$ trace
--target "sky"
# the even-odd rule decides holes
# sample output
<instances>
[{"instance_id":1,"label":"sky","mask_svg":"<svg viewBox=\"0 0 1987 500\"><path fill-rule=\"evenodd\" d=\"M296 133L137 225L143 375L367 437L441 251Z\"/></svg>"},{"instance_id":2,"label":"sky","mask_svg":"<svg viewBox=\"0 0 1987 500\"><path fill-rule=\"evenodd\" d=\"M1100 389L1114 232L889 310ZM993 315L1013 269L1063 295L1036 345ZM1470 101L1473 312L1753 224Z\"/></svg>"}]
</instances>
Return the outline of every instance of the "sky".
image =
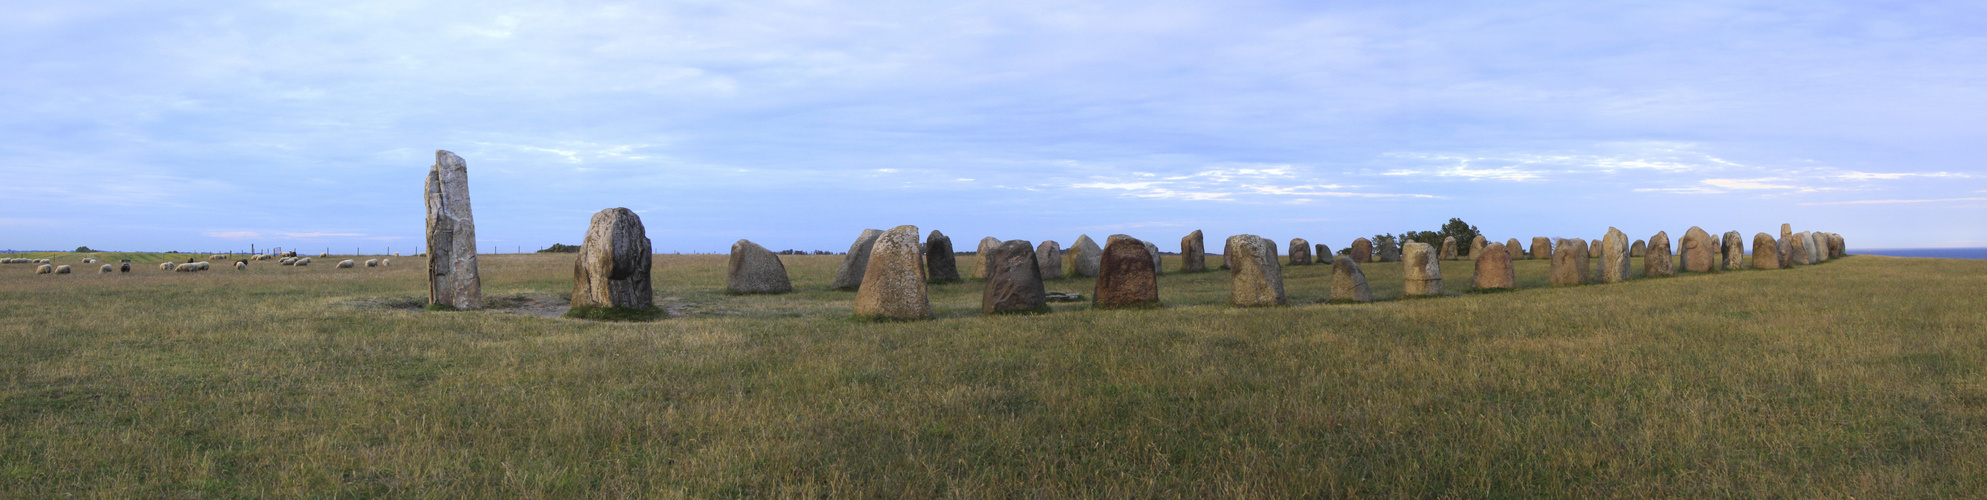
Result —
<instances>
[{"instance_id":1,"label":"sky","mask_svg":"<svg viewBox=\"0 0 1987 500\"><path fill-rule=\"evenodd\" d=\"M0 186L0 248L219 251L282 248L409 252L423 244L422 184L438 149L465 158L480 248L505 252L581 242L592 213L621 206L638 212L658 253L725 252L740 238L776 249L843 251L863 229L906 225L945 232L964 250L983 237L1062 242L1123 232L1172 250L1181 235L1203 229L1212 249L1232 233L1343 246L1359 236L1432 229L1459 217L1492 238L1599 237L1614 226L1636 239L1689 229L1778 234L1779 225L1841 233L1851 248L1987 247L1987 5L1980 2L1359 2L1169 1L817 2L39 2L0 0Z\"/></svg>"}]
</instances>

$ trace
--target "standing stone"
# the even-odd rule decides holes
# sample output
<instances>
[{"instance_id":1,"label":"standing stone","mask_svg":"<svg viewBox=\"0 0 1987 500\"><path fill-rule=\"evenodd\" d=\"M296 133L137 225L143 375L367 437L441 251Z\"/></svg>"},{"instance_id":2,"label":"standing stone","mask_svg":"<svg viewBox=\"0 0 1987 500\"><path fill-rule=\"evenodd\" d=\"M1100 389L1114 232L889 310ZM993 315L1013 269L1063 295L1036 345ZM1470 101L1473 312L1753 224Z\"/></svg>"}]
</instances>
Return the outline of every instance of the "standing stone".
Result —
<instances>
[{"instance_id":1,"label":"standing stone","mask_svg":"<svg viewBox=\"0 0 1987 500\"><path fill-rule=\"evenodd\" d=\"M1110 238L1101 256L1092 307L1104 309L1159 306L1159 299L1157 281L1151 258L1142 241L1128 236Z\"/></svg>"},{"instance_id":2,"label":"standing stone","mask_svg":"<svg viewBox=\"0 0 1987 500\"><path fill-rule=\"evenodd\" d=\"M1401 253L1400 248L1397 242L1393 240L1385 240L1380 243L1377 249L1378 254L1377 257L1380 262L1399 262L1401 259Z\"/></svg>"},{"instance_id":3,"label":"standing stone","mask_svg":"<svg viewBox=\"0 0 1987 500\"><path fill-rule=\"evenodd\" d=\"M1812 264L1819 264L1825 261L1823 248L1815 238L1815 233L1811 232L1802 232L1801 237L1808 255L1808 262Z\"/></svg>"},{"instance_id":4,"label":"standing stone","mask_svg":"<svg viewBox=\"0 0 1987 500\"><path fill-rule=\"evenodd\" d=\"M975 252L975 259L976 264L973 274L973 278L983 280L987 278L992 265L993 252L1002 242L994 237L984 237L979 242Z\"/></svg>"},{"instance_id":5,"label":"standing stone","mask_svg":"<svg viewBox=\"0 0 1987 500\"><path fill-rule=\"evenodd\" d=\"M1023 240L1009 240L995 247L990 259L992 265L983 293L982 314L1022 312L1045 312L1049 310L1037 256L1030 242Z\"/></svg>"},{"instance_id":6,"label":"standing stone","mask_svg":"<svg viewBox=\"0 0 1987 500\"><path fill-rule=\"evenodd\" d=\"M1768 233L1760 232L1755 235L1753 242L1752 267L1756 269L1782 269L1782 260L1778 254L1779 245Z\"/></svg>"},{"instance_id":7,"label":"standing stone","mask_svg":"<svg viewBox=\"0 0 1987 500\"><path fill-rule=\"evenodd\" d=\"M1675 270L1672 259L1673 254L1669 238L1665 232L1660 231L1649 239L1648 249L1644 260L1645 276L1653 277L1662 276L1674 276Z\"/></svg>"},{"instance_id":8,"label":"standing stone","mask_svg":"<svg viewBox=\"0 0 1987 500\"><path fill-rule=\"evenodd\" d=\"M1163 274L1163 256L1155 244L1150 241L1141 240L1146 250L1152 258L1154 274Z\"/></svg>"},{"instance_id":9,"label":"standing stone","mask_svg":"<svg viewBox=\"0 0 1987 500\"><path fill-rule=\"evenodd\" d=\"M831 288L838 290L858 290L867 274L867 267L872 255L874 245L885 232L875 229L865 229L853 243L841 263L836 275L831 283Z\"/></svg>"},{"instance_id":10,"label":"standing stone","mask_svg":"<svg viewBox=\"0 0 1987 500\"><path fill-rule=\"evenodd\" d=\"M1351 245L1350 256L1354 262L1362 264L1371 262L1373 254L1373 245L1371 241L1365 238L1358 238L1353 241Z\"/></svg>"},{"instance_id":11,"label":"standing stone","mask_svg":"<svg viewBox=\"0 0 1987 500\"><path fill-rule=\"evenodd\" d=\"M1313 260L1314 264L1330 264L1333 260L1333 255L1327 245L1320 243L1315 245L1315 250Z\"/></svg>"},{"instance_id":12,"label":"standing stone","mask_svg":"<svg viewBox=\"0 0 1987 500\"><path fill-rule=\"evenodd\" d=\"M1481 235L1476 235L1471 239L1469 250L1470 250L1469 257L1474 258L1482 252L1482 248L1486 246L1488 242L1487 238Z\"/></svg>"},{"instance_id":13,"label":"standing stone","mask_svg":"<svg viewBox=\"0 0 1987 500\"><path fill-rule=\"evenodd\" d=\"M1719 243L1700 227L1692 226L1679 241L1681 248L1679 258L1681 266L1686 271L1699 273L1710 272L1717 268L1715 260L1719 252Z\"/></svg>"},{"instance_id":14,"label":"standing stone","mask_svg":"<svg viewBox=\"0 0 1987 500\"><path fill-rule=\"evenodd\" d=\"M882 233L874 239L854 304L854 316L865 319L925 319L931 317L924 264L919 254L918 227L903 225Z\"/></svg>"},{"instance_id":15,"label":"standing stone","mask_svg":"<svg viewBox=\"0 0 1987 500\"><path fill-rule=\"evenodd\" d=\"M1794 234L1789 223L1783 223L1780 228L1780 239L1784 240L1791 237Z\"/></svg>"},{"instance_id":16,"label":"standing stone","mask_svg":"<svg viewBox=\"0 0 1987 500\"><path fill-rule=\"evenodd\" d=\"M1230 305L1246 307L1285 305L1287 301L1281 274L1280 264L1272 251L1268 240L1254 235L1243 234L1228 237L1223 253L1235 255L1235 265L1230 268L1231 286Z\"/></svg>"},{"instance_id":17,"label":"standing stone","mask_svg":"<svg viewBox=\"0 0 1987 500\"><path fill-rule=\"evenodd\" d=\"M1333 261L1333 273L1330 301L1373 302L1369 287L1358 263L1348 256L1336 256Z\"/></svg>"},{"instance_id":18,"label":"standing stone","mask_svg":"<svg viewBox=\"0 0 1987 500\"><path fill-rule=\"evenodd\" d=\"M1554 253L1552 240L1545 237L1534 237L1529 248L1532 259L1549 259L1553 258Z\"/></svg>"},{"instance_id":19,"label":"standing stone","mask_svg":"<svg viewBox=\"0 0 1987 500\"><path fill-rule=\"evenodd\" d=\"M1409 241L1404 246L1402 259L1404 271L1404 295L1409 296L1442 296L1442 278L1437 250L1432 246L1425 243ZM1481 255L1482 251L1476 251L1472 255Z\"/></svg>"},{"instance_id":20,"label":"standing stone","mask_svg":"<svg viewBox=\"0 0 1987 500\"><path fill-rule=\"evenodd\" d=\"M1721 249L1722 263L1722 270L1743 270L1744 248L1741 234L1736 231L1729 231L1722 235Z\"/></svg>"},{"instance_id":21,"label":"standing stone","mask_svg":"<svg viewBox=\"0 0 1987 500\"><path fill-rule=\"evenodd\" d=\"M1081 235L1069 249L1075 274L1084 277L1099 277L1101 262L1103 250L1092 240L1086 235Z\"/></svg>"},{"instance_id":22,"label":"standing stone","mask_svg":"<svg viewBox=\"0 0 1987 500\"><path fill-rule=\"evenodd\" d=\"M463 309L479 309L484 308L477 257L474 222L466 175L466 161L449 151L437 150L436 158L425 184L426 224L426 242L428 246L429 303Z\"/></svg>"},{"instance_id":23,"label":"standing stone","mask_svg":"<svg viewBox=\"0 0 1987 500\"><path fill-rule=\"evenodd\" d=\"M1513 262L1521 253L1499 243L1486 244L1483 254L1475 258L1474 273L1472 279L1472 288L1477 290L1498 289L1512 289L1516 287Z\"/></svg>"},{"instance_id":24,"label":"standing stone","mask_svg":"<svg viewBox=\"0 0 1987 500\"><path fill-rule=\"evenodd\" d=\"M571 300L571 307L610 307L630 309L649 309L654 307L650 277L652 258L651 242L638 215L626 208L612 208L595 213L576 258L574 270L574 287Z\"/></svg>"},{"instance_id":25,"label":"standing stone","mask_svg":"<svg viewBox=\"0 0 1987 500\"><path fill-rule=\"evenodd\" d=\"M1573 240L1562 239L1552 245L1553 249L1550 265L1550 283L1556 286L1574 286L1583 284L1586 280L1584 270L1586 257L1578 244ZM1534 244L1534 251L1541 246Z\"/></svg>"},{"instance_id":26,"label":"standing stone","mask_svg":"<svg viewBox=\"0 0 1987 500\"><path fill-rule=\"evenodd\" d=\"M1458 258L1458 250L1456 241L1453 236L1446 236L1443 241L1440 252L1440 258L1444 260L1454 260Z\"/></svg>"},{"instance_id":27,"label":"standing stone","mask_svg":"<svg viewBox=\"0 0 1987 500\"><path fill-rule=\"evenodd\" d=\"M1306 240L1302 238L1294 238L1290 241L1289 260L1290 265L1308 265L1312 263L1313 259L1311 252L1312 248L1310 243Z\"/></svg>"},{"instance_id":28,"label":"standing stone","mask_svg":"<svg viewBox=\"0 0 1987 500\"><path fill-rule=\"evenodd\" d=\"M1515 238L1509 238L1503 245L1509 259L1513 261L1524 259L1528 256L1523 249L1520 242Z\"/></svg>"},{"instance_id":29,"label":"standing stone","mask_svg":"<svg viewBox=\"0 0 1987 500\"><path fill-rule=\"evenodd\" d=\"M925 260L928 278L934 283L945 283L961 281L957 266L956 257L951 239L938 230L933 230L928 234L924 247Z\"/></svg>"},{"instance_id":30,"label":"standing stone","mask_svg":"<svg viewBox=\"0 0 1987 500\"><path fill-rule=\"evenodd\" d=\"M1595 244L1590 246L1587 240L1581 239L1576 239L1576 246L1584 282L1593 283L1598 282L1599 276L1593 264L1594 258L1599 250L1598 240L1594 240Z\"/></svg>"},{"instance_id":31,"label":"standing stone","mask_svg":"<svg viewBox=\"0 0 1987 500\"><path fill-rule=\"evenodd\" d=\"M1779 263L1779 268L1785 269L1793 267L1793 260L1791 254L1791 237L1784 237L1775 240L1776 253Z\"/></svg>"},{"instance_id":32,"label":"standing stone","mask_svg":"<svg viewBox=\"0 0 1987 500\"><path fill-rule=\"evenodd\" d=\"M1791 263L1795 265L1806 265L1811 264L1807 250L1806 243L1799 232L1786 238L1788 242L1788 251L1791 256Z\"/></svg>"},{"instance_id":33,"label":"standing stone","mask_svg":"<svg viewBox=\"0 0 1987 500\"><path fill-rule=\"evenodd\" d=\"M1631 257L1642 257L1646 256L1646 241L1638 239L1631 244Z\"/></svg>"},{"instance_id":34,"label":"standing stone","mask_svg":"<svg viewBox=\"0 0 1987 500\"><path fill-rule=\"evenodd\" d=\"M1626 235L1614 227L1610 227L1603 239L1599 260L1600 270L1599 283L1619 283L1627 281L1630 275L1630 261L1629 246Z\"/></svg>"},{"instance_id":35,"label":"standing stone","mask_svg":"<svg viewBox=\"0 0 1987 500\"><path fill-rule=\"evenodd\" d=\"M1063 259L1063 253L1058 242L1047 240L1040 244L1035 251L1042 281L1057 280L1064 278Z\"/></svg>"},{"instance_id":36,"label":"standing stone","mask_svg":"<svg viewBox=\"0 0 1987 500\"><path fill-rule=\"evenodd\" d=\"M1847 256L1845 239L1841 234L1830 233L1831 249L1838 258Z\"/></svg>"},{"instance_id":37,"label":"standing stone","mask_svg":"<svg viewBox=\"0 0 1987 500\"><path fill-rule=\"evenodd\" d=\"M1206 271L1204 249L1204 239L1202 231L1196 230L1181 239L1182 272L1190 273Z\"/></svg>"},{"instance_id":38,"label":"standing stone","mask_svg":"<svg viewBox=\"0 0 1987 500\"><path fill-rule=\"evenodd\" d=\"M776 254L755 243L742 239L732 244L727 267L726 287L728 292L736 294L776 294L792 292L792 286L787 272L782 262Z\"/></svg>"}]
</instances>

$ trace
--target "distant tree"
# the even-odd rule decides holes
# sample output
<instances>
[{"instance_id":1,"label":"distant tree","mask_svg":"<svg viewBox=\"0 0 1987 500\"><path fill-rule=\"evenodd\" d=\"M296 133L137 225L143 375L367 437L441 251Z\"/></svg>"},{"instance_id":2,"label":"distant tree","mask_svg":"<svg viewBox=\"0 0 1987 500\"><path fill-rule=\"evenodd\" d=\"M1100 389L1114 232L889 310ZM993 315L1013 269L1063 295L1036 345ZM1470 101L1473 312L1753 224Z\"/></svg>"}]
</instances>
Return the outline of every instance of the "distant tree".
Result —
<instances>
[{"instance_id":1,"label":"distant tree","mask_svg":"<svg viewBox=\"0 0 1987 500\"><path fill-rule=\"evenodd\" d=\"M86 246L80 246L73 252L78 253L93 253L98 251L93 250Z\"/></svg>"},{"instance_id":2,"label":"distant tree","mask_svg":"<svg viewBox=\"0 0 1987 500\"><path fill-rule=\"evenodd\" d=\"M1475 257L1467 254L1471 248L1471 243L1480 233L1477 227L1467 224L1459 218L1451 218L1447 223L1443 225L1440 232L1441 236L1437 236L1435 243L1439 246L1442 237L1453 236L1458 243L1459 255Z\"/></svg>"},{"instance_id":3,"label":"distant tree","mask_svg":"<svg viewBox=\"0 0 1987 500\"><path fill-rule=\"evenodd\" d=\"M579 252L580 248L579 246L556 243L538 252L539 253L575 253Z\"/></svg>"}]
</instances>

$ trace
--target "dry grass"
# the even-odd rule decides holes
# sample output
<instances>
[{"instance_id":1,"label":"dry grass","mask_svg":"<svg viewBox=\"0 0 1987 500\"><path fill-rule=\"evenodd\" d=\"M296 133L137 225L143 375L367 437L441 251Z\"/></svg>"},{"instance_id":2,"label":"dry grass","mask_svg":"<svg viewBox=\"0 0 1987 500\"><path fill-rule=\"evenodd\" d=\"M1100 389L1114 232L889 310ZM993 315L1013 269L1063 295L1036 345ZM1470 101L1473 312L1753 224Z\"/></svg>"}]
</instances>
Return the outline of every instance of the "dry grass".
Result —
<instances>
[{"instance_id":1,"label":"dry grass","mask_svg":"<svg viewBox=\"0 0 1987 500\"><path fill-rule=\"evenodd\" d=\"M865 323L847 320L853 293L826 291L838 256L783 256L801 292L776 296L723 295L721 256L657 256L657 297L682 316L650 323L604 323L495 312L427 312L407 308L426 295L418 258L384 269L287 268L263 262L243 272L35 275L19 264L0 267L0 497L103 496L734 497L738 496L1191 497L1389 496L1512 497L1980 497L1987 494L1987 319L1981 294L1987 262L1862 256L1784 271L1747 271L1560 289L1545 288L1545 261L1519 261L1520 292L1467 294L1468 262L1443 262L1451 297L1326 306L1327 266L1286 267L1292 308L1229 309L1224 272L1161 277L1163 310L1090 311L1085 304L1055 304L1052 315L978 316L978 282L933 286L936 321ZM487 295L556 296L570 290L570 255L484 256ZM1381 299L1400 296L1398 264L1365 269ZM1049 288L1090 294L1090 280L1065 280Z\"/></svg>"}]
</instances>

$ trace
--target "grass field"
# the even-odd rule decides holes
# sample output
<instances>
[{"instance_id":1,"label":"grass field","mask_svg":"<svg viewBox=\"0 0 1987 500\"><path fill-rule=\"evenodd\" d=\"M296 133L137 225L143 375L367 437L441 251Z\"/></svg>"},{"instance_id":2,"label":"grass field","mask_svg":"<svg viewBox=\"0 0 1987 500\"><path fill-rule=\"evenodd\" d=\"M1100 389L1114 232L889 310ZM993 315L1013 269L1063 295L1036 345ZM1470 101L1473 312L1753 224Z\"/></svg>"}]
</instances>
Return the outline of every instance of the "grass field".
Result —
<instances>
[{"instance_id":1,"label":"grass field","mask_svg":"<svg viewBox=\"0 0 1987 500\"><path fill-rule=\"evenodd\" d=\"M1728 272L1565 288L1546 287L1546 261L1518 261L1519 292L1469 294L1469 261L1443 262L1448 298L1402 300L1399 264L1366 265L1377 304L1327 304L1329 266L1286 266L1291 308L1228 308L1225 271L1161 277L1163 310L1092 311L1083 303L1056 304L1051 315L982 317L978 282L933 286L934 321L870 323L849 320L853 293L826 291L839 256L783 256L800 292L773 297L722 294L724 255L656 256L656 297L679 316L651 323L600 323L494 311L426 312L422 261L404 257L388 268L333 269L337 256L300 269L260 263L245 272L166 273L148 265L129 274L32 275L29 265L0 266L0 497L184 497L349 496L522 497L1318 497L1984 497L1987 483L1987 262L1862 256L1788 270ZM485 293L501 304L555 299L571 289L571 255L484 255ZM1091 280L1051 281L1049 289L1090 293Z\"/></svg>"}]
</instances>

